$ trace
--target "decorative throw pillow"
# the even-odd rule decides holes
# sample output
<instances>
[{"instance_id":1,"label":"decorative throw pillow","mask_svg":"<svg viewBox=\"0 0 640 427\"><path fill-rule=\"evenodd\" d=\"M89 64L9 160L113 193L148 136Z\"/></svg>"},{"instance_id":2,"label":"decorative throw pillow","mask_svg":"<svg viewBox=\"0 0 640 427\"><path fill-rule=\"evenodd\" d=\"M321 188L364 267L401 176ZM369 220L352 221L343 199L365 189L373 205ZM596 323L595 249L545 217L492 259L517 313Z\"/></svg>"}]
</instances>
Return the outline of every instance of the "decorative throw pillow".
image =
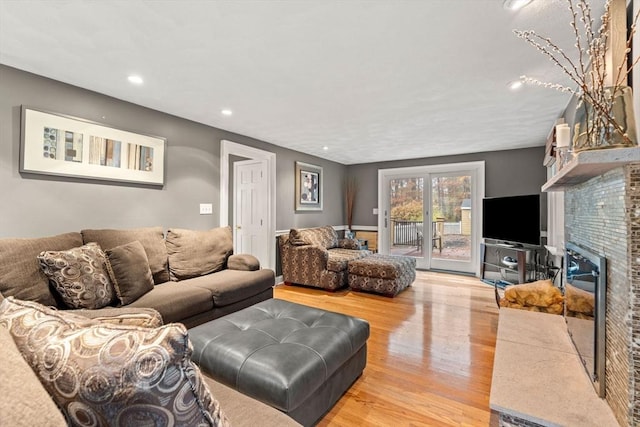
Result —
<instances>
[{"instance_id":1,"label":"decorative throw pillow","mask_svg":"<svg viewBox=\"0 0 640 427\"><path fill-rule=\"evenodd\" d=\"M357 250L361 250L361 246L359 240L355 239L339 239L338 242L338 248Z\"/></svg>"},{"instance_id":2,"label":"decorative throw pillow","mask_svg":"<svg viewBox=\"0 0 640 427\"><path fill-rule=\"evenodd\" d=\"M153 277L149 265L145 249L139 241L134 241L105 251L108 259L107 268L117 296L122 305L126 305L136 300L146 293L152 290L154 286Z\"/></svg>"},{"instance_id":3,"label":"decorative throw pillow","mask_svg":"<svg viewBox=\"0 0 640 427\"><path fill-rule=\"evenodd\" d=\"M218 403L211 395L197 367L191 360L192 350L186 329L183 324L172 324L153 329L118 326L107 324L78 325L68 319L69 314L8 298L0 306L0 324L8 328L18 348L49 393L65 414L71 425L187 425L228 426L229 424Z\"/></svg>"},{"instance_id":4,"label":"decorative throw pillow","mask_svg":"<svg viewBox=\"0 0 640 427\"><path fill-rule=\"evenodd\" d=\"M227 226L206 230L168 229L166 236L166 245L169 258L169 269L173 280L182 280L209 274L224 269L228 258L233 252L233 244L231 228Z\"/></svg>"},{"instance_id":5,"label":"decorative throw pillow","mask_svg":"<svg viewBox=\"0 0 640 427\"><path fill-rule=\"evenodd\" d=\"M74 308L84 308L93 309L105 307L114 300L114 290L105 266L106 261L105 254L96 243L89 243L83 246L63 251L44 251L37 256L42 270L67 306Z\"/></svg>"},{"instance_id":6,"label":"decorative throw pillow","mask_svg":"<svg viewBox=\"0 0 640 427\"><path fill-rule=\"evenodd\" d=\"M334 248L338 246L338 239L337 232L330 226L324 226L320 227L305 229L290 229L290 237L289 237L291 244L298 246L305 245L313 245L328 249Z\"/></svg>"}]
</instances>

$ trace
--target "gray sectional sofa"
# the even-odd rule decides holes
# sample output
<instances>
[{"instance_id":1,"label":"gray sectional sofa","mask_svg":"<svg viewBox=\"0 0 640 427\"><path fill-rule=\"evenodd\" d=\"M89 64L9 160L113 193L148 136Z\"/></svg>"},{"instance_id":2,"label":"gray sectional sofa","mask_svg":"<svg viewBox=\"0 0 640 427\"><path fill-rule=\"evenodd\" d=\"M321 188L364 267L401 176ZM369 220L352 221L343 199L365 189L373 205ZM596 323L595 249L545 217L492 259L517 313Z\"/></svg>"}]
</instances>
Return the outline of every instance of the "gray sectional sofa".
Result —
<instances>
[{"instance_id":1,"label":"gray sectional sofa","mask_svg":"<svg viewBox=\"0 0 640 427\"><path fill-rule=\"evenodd\" d=\"M273 270L260 268L256 259L247 255L232 255L231 230L227 227L204 231L170 229L165 233L161 226L127 230L85 230L50 237L19 239L10 238L0 239L0 377L0 392L5 397L0 403L0 419L12 425L40 425L57 426L74 424L69 414L70 408L78 408L80 404L62 405L55 395L60 386L55 375L47 374L51 355L45 352L44 356L24 350L37 347L38 340L47 340L50 347L54 336L76 343L67 348L79 352L76 369L83 360L91 366L91 348L78 350L78 342L89 345L94 341L73 341L77 335L89 333L94 339L112 334L123 339L148 340L158 335L168 336L163 345L171 352L176 351L175 364L176 373L160 378L163 394L167 387L162 385L179 377L189 385L179 389L194 394L201 408L217 408L213 416L200 414L206 422L197 425L231 425L294 426L299 424L277 410L237 392L200 373L191 364L187 329L271 298L275 279ZM69 254L86 258L89 271L96 263L89 258L96 249L98 244L110 262L105 263L115 291L113 296L100 289L87 292L79 281L67 289L59 283L74 277L79 273L68 265L58 269ZM43 321L57 326L46 333L25 334L25 328L42 326ZM156 413L142 409L142 414L172 417L169 410L156 403ZM147 396L154 387L130 391L137 397L141 391L152 407L155 396ZM197 393L203 383L214 398L198 398ZM102 308L91 308L91 298L111 302ZM137 403L133 406L125 404L123 412L139 410ZM105 425L121 424L110 416ZM74 324L74 316L91 323ZM155 365L141 364L142 373ZM46 378L55 382L53 389L47 387ZM183 398L182 394L177 405L180 413ZM112 410L109 405L102 404L101 410ZM69 301L82 305L69 308ZM102 390L88 387L88 393ZM119 381L130 374L117 376ZM90 412L82 412L80 416L89 416Z\"/></svg>"}]
</instances>

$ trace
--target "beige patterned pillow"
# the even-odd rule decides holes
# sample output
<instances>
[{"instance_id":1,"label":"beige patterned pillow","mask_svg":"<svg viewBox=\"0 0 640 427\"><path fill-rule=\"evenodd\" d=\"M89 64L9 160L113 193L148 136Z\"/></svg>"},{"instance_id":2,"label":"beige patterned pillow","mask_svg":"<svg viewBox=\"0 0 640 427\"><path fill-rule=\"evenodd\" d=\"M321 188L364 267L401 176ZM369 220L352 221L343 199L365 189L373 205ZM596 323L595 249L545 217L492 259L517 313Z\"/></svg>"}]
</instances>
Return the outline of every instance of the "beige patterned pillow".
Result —
<instances>
[{"instance_id":1,"label":"beige patterned pillow","mask_svg":"<svg viewBox=\"0 0 640 427\"><path fill-rule=\"evenodd\" d=\"M192 350L185 327L180 324L172 324L156 328L125 327L108 324L73 324L77 317L32 303L7 298L0 306L0 325L8 328L18 348L72 425L181 425L228 426L229 424L218 403L210 394L197 367L191 360Z\"/></svg>"},{"instance_id":2,"label":"beige patterned pillow","mask_svg":"<svg viewBox=\"0 0 640 427\"><path fill-rule=\"evenodd\" d=\"M82 308L95 309L107 306L114 300L115 293L105 265L106 259L104 252L96 243L89 243L83 246L63 251L43 251L37 256L42 270L67 306L74 308Z\"/></svg>"},{"instance_id":3,"label":"beige patterned pillow","mask_svg":"<svg viewBox=\"0 0 640 427\"><path fill-rule=\"evenodd\" d=\"M318 227L306 229L291 229L289 239L292 245L300 246L303 245L313 245L329 249L334 248L338 246L338 241L337 232L330 226L325 226L323 227Z\"/></svg>"}]
</instances>

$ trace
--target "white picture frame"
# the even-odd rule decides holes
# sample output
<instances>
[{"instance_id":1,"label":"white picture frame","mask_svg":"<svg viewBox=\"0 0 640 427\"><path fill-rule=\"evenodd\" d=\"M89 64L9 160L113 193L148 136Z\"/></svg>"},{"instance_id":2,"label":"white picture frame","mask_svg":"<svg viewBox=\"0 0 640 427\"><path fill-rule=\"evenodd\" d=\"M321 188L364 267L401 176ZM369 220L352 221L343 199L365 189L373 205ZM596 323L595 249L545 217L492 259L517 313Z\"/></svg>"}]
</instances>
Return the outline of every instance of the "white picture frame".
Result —
<instances>
[{"instance_id":1,"label":"white picture frame","mask_svg":"<svg viewBox=\"0 0 640 427\"><path fill-rule=\"evenodd\" d=\"M155 186L164 186L165 178L165 164L166 138L135 133L80 118L49 112L22 105L21 126L20 172L97 180L117 181Z\"/></svg>"}]
</instances>

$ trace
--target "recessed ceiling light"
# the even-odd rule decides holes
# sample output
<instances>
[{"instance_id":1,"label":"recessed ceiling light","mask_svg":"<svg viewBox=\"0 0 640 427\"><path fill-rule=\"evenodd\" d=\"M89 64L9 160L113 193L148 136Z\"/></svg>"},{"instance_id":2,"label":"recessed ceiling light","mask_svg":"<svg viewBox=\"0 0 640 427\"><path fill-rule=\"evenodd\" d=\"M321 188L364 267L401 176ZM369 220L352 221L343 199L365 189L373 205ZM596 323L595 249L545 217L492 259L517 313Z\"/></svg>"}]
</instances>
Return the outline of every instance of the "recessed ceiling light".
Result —
<instances>
[{"instance_id":1,"label":"recessed ceiling light","mask_svg":"<svg viewBox=\"0 0 640 427\"><path fill-rule=\"evenodd\" d=\"M143 84L144 81L143 81L142 77L141 77L137 75L131 75L129 76L128 77L128 81L133 84L139 85Z\"/></svg>"},{"instance_id":2,"label":"recessed ceiling light","mask_svg":"<svg viewBox=\"0 0 640 427\"><path fill-rule=\"evenodd\" d=\"M232 110L228 109L223 109L222 111L221 109L221 114L227 116L231 116L233 114Z\"/></svg>"},{"instance_id":3,"label":"recessed ceiling light","mask_svg":"<svg viewBox=\"0 0 640 427\"><path fill-rule=\"evenodd\" d=\"M504 9L514 11L518 10L524 7L532 1L533 0L504 0L503 5Z\"/></svg>"},{"instance_id":4,"label":"recessed ceiling light","mask_svg":"<svg viewBox=\"0 0 640 427\"><path fill-rule=\"evenodd\" d=\"M323 146L323 150L326 151L330 150L329 149L329 147L327 146Z\"/></svg>"},{"instance_id":5,"label":"recessed ceiling light","mask_svg":"<svg viewBox=\"0 0 640 427\"><path fill-rule=\"evenodd\" d=\"M517 90L521 88L523 86L523 82L520 80L517 80L513 81L508 84L509 89L513 90Z\"/></svg>"}]
</instances>

